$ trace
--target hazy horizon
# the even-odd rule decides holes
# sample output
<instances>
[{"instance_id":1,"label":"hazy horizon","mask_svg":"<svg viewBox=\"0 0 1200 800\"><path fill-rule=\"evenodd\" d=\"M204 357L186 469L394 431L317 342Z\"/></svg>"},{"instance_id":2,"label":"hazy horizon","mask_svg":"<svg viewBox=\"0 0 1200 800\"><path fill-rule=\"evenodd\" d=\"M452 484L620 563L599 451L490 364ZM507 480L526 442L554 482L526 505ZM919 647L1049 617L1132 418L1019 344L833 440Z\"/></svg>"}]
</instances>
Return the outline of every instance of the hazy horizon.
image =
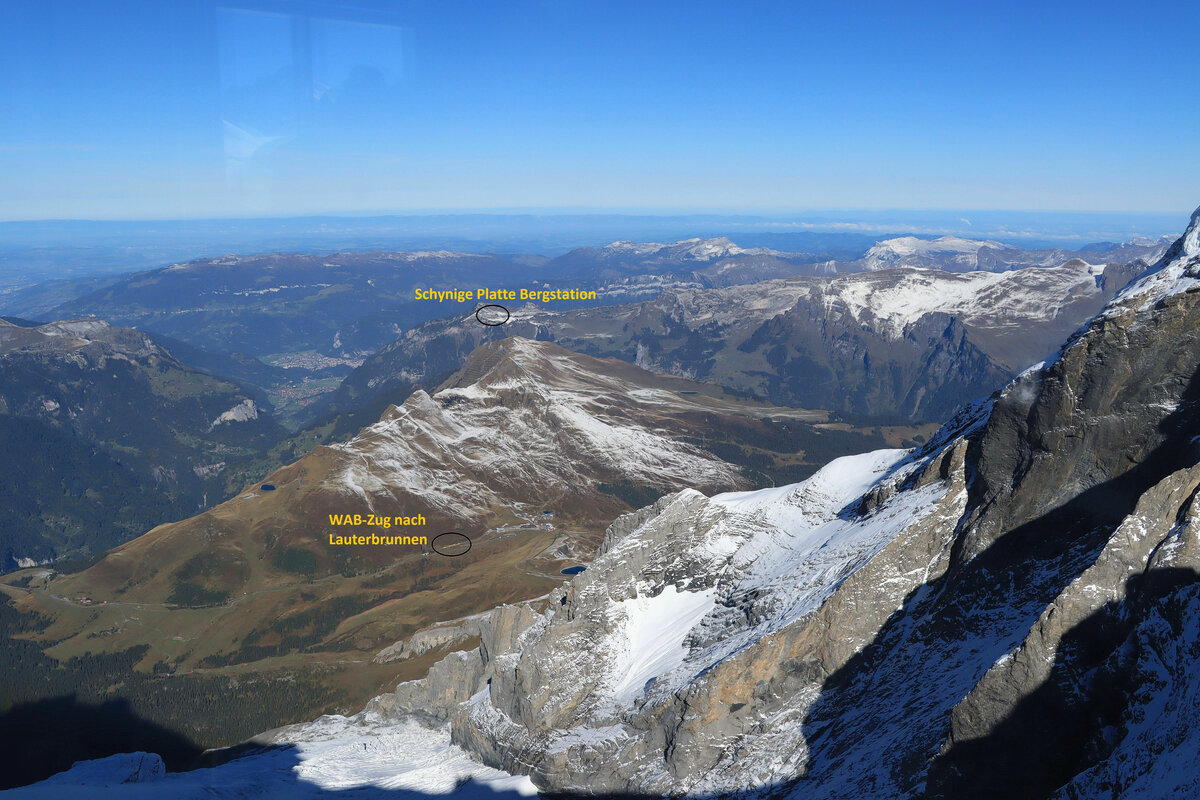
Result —
<instances>
[{"instance_id":1,"label":"hazy horizon","mask_svg":"<svg viewBox=\"0 0 1200 800\"><path fill-rule=\"evenodd\" d=\"M447 250L488 253L518 253L555 257L578 247L602 246L618 240L670 242L688 238L727 236L740 246L799 252L836 250L848 258L851 251L863 252L878 240L904 235L934 238L944 235L1003 242L1025 248L1058 247L1073 250L1095 243L1127 241L1137 237L1175 236L1185 226L1189 211L1164 214L1137 213L942 211L872 211L812 212L802 216L694 214L684 215L499 213L354 216L350 215L115 221L46 220L0 222L0 289L51 280L127 273L207 257L285 252L320 254L382 250Z\"/></svg>"}]
</instances>

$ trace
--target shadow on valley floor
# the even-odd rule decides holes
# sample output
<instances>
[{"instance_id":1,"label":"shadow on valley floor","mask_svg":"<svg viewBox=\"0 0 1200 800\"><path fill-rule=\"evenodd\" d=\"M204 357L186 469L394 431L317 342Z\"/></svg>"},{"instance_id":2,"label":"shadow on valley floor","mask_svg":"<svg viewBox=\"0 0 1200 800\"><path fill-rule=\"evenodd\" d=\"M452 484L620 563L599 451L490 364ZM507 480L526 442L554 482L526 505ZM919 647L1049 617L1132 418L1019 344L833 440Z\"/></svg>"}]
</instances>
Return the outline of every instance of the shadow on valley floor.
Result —
<instances>
[{"instance_id":1,"label":"shadow on valley floor","mask_svg":"<svg viewBox=\"0 0 1200 800\"><path fill-rule=\"evenodd\" d=\"M983 552L968 560L960 559L961 530L948 572L912 591L866 647L826 679L802 724L809 750L805 774L788 788L804 797L807 790L828 794L831 786L885 797L903 793L931 798L1042 798L1105 755L1097 743L1103 720L1118 720L1125 703L1119 673L1105 677L1095 672L1144 614L1185 587L1200 588L1200 575L1190 569L1158 569L1127 580L1125 601L1107 606L1064 633L1049 679L1016 704L990 735L939 752L947 737L951 709L969 693L993 664L1023 641L1042 610L1093 562L1121 520L1132 513L1141 494L1168 476L1200 461L1196 438L1200 433L1200 371L1192 375L1178 408L1160 423L1155 445L1128 470L1081 492L1036 517L1001 532ZM988 502L971 488L967 514ZM978 439L968 457L968 471L978 469ZM800 678L784 677L779 693Z\"/></svg>"},{"instance_id":2,"label":"shadow on valley floor","mask_svg":"<svg viewBox=\"0 0 1200 800\"><path fill-rule=\"evenodd\" d=\"M125 699L114 699L98 704L79 703L73 695L17 704L0 715L0 790L39 781L69 768L77 761L100 758L118 753L140 751L159 753L170 770L190 768L203 750L181 734L138 717Z\"/></svg>"},{"instance_id":3,"label":"shadow on valley floor","mask_svg":"<svg viewBox=\"0 0 1200 800\"><path fill-rule=\"evenodd\" d=\"M254 798L258 800L365 800L415 800L453 797L459 800L512 800L527 796L513 789L465 779L447 791L429 792L375 785L326 788L303 777L296 768L303 763L295 745L248 748L242 756L214 767L167 773L156 778L123 782L119 772L104 773L81 768L36 784L0 792L6 800L150 800L210 800L214 798Z\"/></svg>"}]
</instances>

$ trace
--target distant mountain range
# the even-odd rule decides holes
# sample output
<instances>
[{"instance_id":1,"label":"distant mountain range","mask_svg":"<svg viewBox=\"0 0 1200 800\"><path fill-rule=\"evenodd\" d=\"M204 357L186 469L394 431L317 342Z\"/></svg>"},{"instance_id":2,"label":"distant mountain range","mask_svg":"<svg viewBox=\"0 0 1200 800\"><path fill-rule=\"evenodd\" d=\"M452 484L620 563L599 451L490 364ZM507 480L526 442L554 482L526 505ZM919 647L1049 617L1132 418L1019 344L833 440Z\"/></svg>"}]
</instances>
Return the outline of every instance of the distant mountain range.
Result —
<instances>
[{"instance_id":1,"label":"distant mountain range","mask_svg":"<svg viewBox=\"0 0 1200 800\"><path fill-rule=\"evenodd\" d=\"M1154 241L1098 246L1095 251L1025 250L999 243L947 237L932 240L905 237L878 242L862 256L829 244L802 252L739 246L726 237L687 239L668 244L620 241L601 247L578 248L555 258L442 251L339 253L331 255L279 254L209 258L121 277L50 283L9 293L0 311L33 319L92 316L160 336L177 350L190 347L197 363L260 391L276 406L283 420L294 426L312 421L315 404L360 362L405 331L453 311L452 306L414 299L414 289L511 288L572 288L596 290L595 301L555 301L542 308L558 310L650 300L665 292L730 287L777 279L912 267L950 271L1003 271L1028 267L1059 267L1077 256L1098 265L1155 259L1167 243Z\"/></svg>"},{"instance_id":2,"label":"distant mountain range","mask_svg":"<svg viewBox=\"0 0 1200 800\"><path fill-rule=\"evenodd\" d=\"M368 359L346 378L330 402L336 411L377 413L381 402L394 402L416 388L433 386L452 370L480 343L511 334L553 341L583 353L626 360L655 371L709 381L782 405L821 408L870 417L925 421L943 419L964 403L993 390L1018 371L1049 354L1068 335L1099 310L1145 263L1100 267L1075 258L1061 265L995 273L897 269L824 277L800 277L711 289L670 290L649 301L560 312L527 306L514 309L508 325L486 329L469 314L436 321L412 329Z\"/></svg>"},{"instance_id":3,"label":"distant mountain range","mask_svg":"<svg viewBox=\"0 0 1200 800\"><path fill-rule=\"evenodd\" d=\"M669 241L698 236L726 235L748 247L766 246L781 250L827 253L826 258L855 258L877 241L899 232L938 232L962 236L1034 243L1036 247L1059 246L1068 241L1124 241L1140 231L1171 231L1178 224L1174 214L1076 214L993 212L971 212L972 222L964 220L961 213L929 211L856 211L836 213L811 212L798 218L756 215L699 215L675 216L597 213L593 214L525 213L403 215L131 221L60 220L0 223L0 298L9 290L47 281L114 275L200 257L218 257L226 253L451 250L478 253L530 252L558 256L583 242L600 243L621 239L640 241Z\"/></svg>"},{"instance_id":4,"label":"distant mountain range","mask_svg":"<svg viewBox=\"0 0 1200 800\"><path fill-rule=\"evenodd\" d=\"M842 265L840 271L875 270L899 268L929 268L955 272L985 271L998 272L1031 267L1047 267L1058 266L1073 258L1105 264L1123 264L1139 259L1148 264L1156 262L1173 242L1173 236L1154 240L1141 239L1120 244L1091 245L1078 251L1055 249L1025 249L994 241L980 241L951 236L929 239L907 236L882 241L871 247L861 259Z\"/></svg>"},{"instance_id":5,"label":"distant mountain range","mask_svg":"<svg viewBox=\"0 0 1200 800\"><path fill-rule=\"evenodd\" d=\"M218 257L128 276L56 307L54 314L90 315L142 329L79 322L33 327L8 324L7 385L10 413L51 427L42 432L56 443L42 448L71 470L125 477L107 495L137 497L117 527L91 537L71 514L85 514L86 503L36 534L58 502L40 506L53 487L31 472L21 496L39 499L21 516L29 527L6 542L10 563L96 552L163 520L221 500L250 472L287 460L294 446L239 470L232 467L278 442L284 435L275 418L296 427L320 414L336 414L336 427L302 435L301 452L315 442L350 436L416 389L434 390L481 343L512 334L555 341L578 352L627 360L657 372L705 380L774 403L900 423L937 421L1047 353L1145 265L1099 267L1059 251L1025 251L994 243L907 238L881 241L859 262L811 261L817 255L738 246L727 238L690 239L668 244L619 242L600 248L581 248L555 259L440 252ZM567 303L515 308L509 325L485 329L468 316L432 320L453 307L410 300L413 287L459 288L479 282L481 274L487 282L526 281L530 286L595 285L606 305ZM1154 253L1163 243L1148 241L1101 248L1107 257ZM172 400L156 394L150 375L166 370L190 377L171 382ZM856 275L872 258L880 264L940 265L940 271L877 270ZM206 428L234 407L246 409L247 421ZM80 387L107 382L112 389L83 401ZM132 379L113 379L105 366L114 356ZM195 405L188 422L172 422L186 401ZM14 447L37 426L7 433ZM86 372L69 380L61 372L69 364ZM1039 266L1013 271L1006 268L1030 261Z\"/></svg>"}]
</instances>

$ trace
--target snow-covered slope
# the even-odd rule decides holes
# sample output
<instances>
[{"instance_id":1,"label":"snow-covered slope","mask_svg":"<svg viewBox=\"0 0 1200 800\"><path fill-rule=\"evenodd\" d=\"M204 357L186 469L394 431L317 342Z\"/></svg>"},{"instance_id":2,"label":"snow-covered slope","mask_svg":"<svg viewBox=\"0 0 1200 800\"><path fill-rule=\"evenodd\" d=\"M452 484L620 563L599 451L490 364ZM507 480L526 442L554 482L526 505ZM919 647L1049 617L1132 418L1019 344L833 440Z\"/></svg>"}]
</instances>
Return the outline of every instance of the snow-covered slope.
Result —
<instances>
[{"instance_id":1,"label":"snow-covered slope","mask_svg":"<svg viewBox=\"0 0 1200 800\"><path fill-rule=\"evenodd\" d=\"M1001 272L1016 269L1057 267L1073 259L1081 259L1099 263L1100 267L1113 263L1124 263L1139 259L1146 263L1153 263L1163 255L1171 240L1141 240L1115 245L1104 251L1075 251L1059 249L1024 249L996 241L975 240L952 236L928 239L906 236L877 242L861 259L840 265L843 271L873 271L900 268L937 269L952 272L969 272L976 271Z\"/></svg>"},{"instance_id":2,"label":"snow-covered slope","mask_svg":"<svg viewBox=\"0 0 1200 800\"><path fill-rule=\"evenodd\" d=\"M907 451L883 451L834 461L807 481L786 488L706 497L689 490L659 502L652 510L614 524L601 556L558 597L509 654L494 655L481 674L487 686L452 712L457 737L497 764L511 752L532 763L538 784L567 791L720 792L768 785L802 766L806 747L799 715L809 701L792 696L785 707L763 707L756 681L768 673L767 663L796 658L796 625L810 638L830 623L841 629L836 641L824 642L822 661L832 668L870 641L869 631L883 622L903 597L918 587L929 569L904 550L951 527L967 502L961 479L942 480L927 474L934 460L910 460ZM874 485L893 496L864 513L854 510L855 501ZM830 609L853 602L853 620ZM895 489L911 478L916 488L897 493Z\"/></svg>"},{"instance_id":3,"label":"snow-covered slope","mask_svg":"<svg viewBox=\"0 0 1200 800\"><path fill-rule=\"evenodd\" d=\"M126 754L76 764L72 769L37 784L0 793L14 800L46 800L126 798L137 799L207 800L211 798L263 798L267 800L305 800L335 796L355 800L359 798L448 796L491 800L535 796L536 790L528 779L483 766L450 741L449 729L380 719L378 715L363 713L351 718L332 716L263 736L263 750L212 768L167 774L159 757L150 753Z\"/></svg>"},{"instance_id":4,"label":"snow-covered slope","mask_svg":"<svg viewBox=\"0 0 1200 800\"><path fill-rule=\"evenodd\" d=\"M493 506L508 504L519 497L530 503L584 492L598 480L626 480L642 485L738 485L741 471L711 454L667 434L668 417L704 408L703 397L680 395L665 387L657 391L636 378L641 371L622 365L615 370L547 343L512 338L484 346L451 384L431 395L419 391L347 443L333 446L339 464L326 483L333 489L358 496L369 506L400 491L451 517L472 519Z\"/></svg>"},{"instance_id":5,"label":"snow-covered slope","mask_svg":"<svg viewBox=\"0 0 1200 800\"><path fill-rule=\"evenodd\" d=\"M1124 289L1106 313L1111 315L1120 313L1131 305L1134 300L1140 301L1139 310L1144 311L1171 296L1194 290L1200 283L1200 268L1197 264L1197 259L1200 255L1200 208L1192 215L1189 227L1185 235L1173 244L1163 257L1161 264L1142 279Z\"/></svg>"}]
</instances>

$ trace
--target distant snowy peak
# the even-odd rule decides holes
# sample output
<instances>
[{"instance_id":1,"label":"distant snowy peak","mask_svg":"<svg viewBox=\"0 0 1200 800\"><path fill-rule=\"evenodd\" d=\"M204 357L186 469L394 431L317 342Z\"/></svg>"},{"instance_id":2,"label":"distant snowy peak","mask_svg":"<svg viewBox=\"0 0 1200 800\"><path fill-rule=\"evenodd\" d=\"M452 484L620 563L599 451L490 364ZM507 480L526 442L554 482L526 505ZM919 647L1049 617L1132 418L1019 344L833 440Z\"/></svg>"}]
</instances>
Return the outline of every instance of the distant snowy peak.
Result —
<instances>
[{"instance_id":1,"label":"distant snowy peak","mask_svg":"<svg viewBox=\"0 0 1200 800\"><path fill-rule=\"evenodd\" d=\"M1098 303L1103 294L1097 278L1103 275L1104 267L1075 258L1058 268L1031 268L1002 272L984 272L948 273L931 270L906 269L888 273L888 277L868 275L841 276L829 282L825 289L825 304L831 308L839 305L860 322L877 321L875 327L893 339L901 338L905 327L929 313L946 313L972 325L1003 325L1006 317L1010 325L1019 320L1026 324L1054 320L1072 299L1095 298Z\"/></svg>"},{"instance_id":2,"label":"distant snowy peak","mask_svg":"<svg viewBox=\"0 0 1200 800\"><path fill-rule=\"evenodd\" d=\"M726 237L706 238L693 237L668 244L648 242L638 243L627 241L616 241L598 250L601 256L607 258L637 257L642 258L656 258L677 261L709 262L725 258L746 255L787 255L767 248L742 248Z\"/></svg>"},{"instance_id":3,"label":"distant snowy peak","mask_svg":"<svg viewBox=\"0 0 1200 800\"><path fill-rule=\"evenodd\" d=\"M1192 215L1187 230L1147 272L1143 277L1132 283L1120 293L1106 311L1106 316L1118 315L1134 306L1143 311L1172 295L1194 290L1200 286L1200 207Z\"/></svg>"},{"instance_id":4,"label":"distant snowy peak","mask_svg":"<svg viewBox=\"0 0 1200 800\"><path fill-rule=\"evenodd\" d=\"M999 242L971 240L952 236L944 236L930 241L912 236L906 236L882 241L870 248L862 260L862 268L869 271L902 267L925 267L941 265L949 262L960 268L954 271L969 271L979 268L979 251L984 248L1000 251L1016 251L1017 248Z\"/></svg>"},{"instance_id":5,"label":"distant snowy peak","mask_svg":"<svg viewBox=\"0 0 1200 800\"><path fill-rule=\"evenodd\" d=\"M679 241L667 247L672 255L683 260L710 261L740 255L766 255L775 252L767 248L744 248L740 247L727 238L723 237L708 239L695 238Z\"/></svg>"}]
</instances>

